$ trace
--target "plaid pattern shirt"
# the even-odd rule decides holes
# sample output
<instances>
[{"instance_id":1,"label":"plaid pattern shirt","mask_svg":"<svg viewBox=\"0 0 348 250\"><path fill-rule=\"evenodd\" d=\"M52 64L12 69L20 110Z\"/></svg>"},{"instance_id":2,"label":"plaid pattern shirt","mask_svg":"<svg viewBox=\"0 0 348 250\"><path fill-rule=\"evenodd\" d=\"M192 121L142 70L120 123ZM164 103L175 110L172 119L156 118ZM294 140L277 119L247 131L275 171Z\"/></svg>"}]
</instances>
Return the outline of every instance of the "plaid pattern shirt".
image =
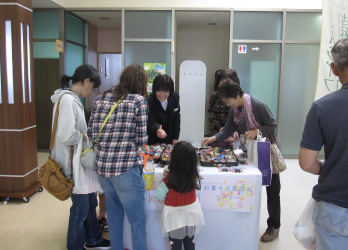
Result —
<instances>
[{"instance_id":1,"label":"plaid pattern shirt","mask_svg":"<svg viewBox=\"0 0 348 250\"><path fill-rule=\"evenodd\" d=\"M97 141L97 145L99 152L97 156L97 172L102 176L107 177L111 177L119 175L136 166L143 166L143 162L138 152L138 147L146 144L148 139L147 132L147 101L143 96L136 94L129 94L126 98L121 101L111 115L104 127ZM112 93L107 93L104 97L98 96L94 102L91 116L88 127L88 135L94 142L106 117L115 103L114 96Z\"/></svg>"}]
</instances>

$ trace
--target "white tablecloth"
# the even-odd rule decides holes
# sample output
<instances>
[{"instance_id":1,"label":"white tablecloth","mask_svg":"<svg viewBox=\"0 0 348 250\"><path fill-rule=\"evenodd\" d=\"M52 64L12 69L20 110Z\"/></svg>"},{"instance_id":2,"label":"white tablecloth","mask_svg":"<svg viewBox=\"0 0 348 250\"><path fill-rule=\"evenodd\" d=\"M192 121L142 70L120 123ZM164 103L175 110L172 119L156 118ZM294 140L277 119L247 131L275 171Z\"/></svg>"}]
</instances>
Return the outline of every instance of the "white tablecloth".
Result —
<instances>
[{"instance_id":1,"label":"white tablecloth","mask_svg":"<svg viewBox=\"0 0 348 250\"><path fill-rule=\"evenodd\" d=\"M261 199L262 176L259 170L253 166L243 166L243 173L218 172L218 169L214 167L200 167L200 173L203 178L202 183L202 189L211 185L211 183L220 179L232 183L244 178L254 179L253 196L253 210L245 212L222 210L206 210L201 201L206 224L199 234L195 235L196 250L213 250L217 249L230 250L228 249L249 250L258 249L260 209ZM168 238L162 236L160 226L160 221L163 204L153 197L154 191L146 191L146 198L148 207L147 214L147 234L148 250L169 250L169 245ZM125 216L124 231L124 247L132 250L130 226ZM163 168L156 168L154 179L157 186L163 177ZM197 196L201 199L205 198L200 196L200 192L197 192Z\"/></svg>"}]
</instances>

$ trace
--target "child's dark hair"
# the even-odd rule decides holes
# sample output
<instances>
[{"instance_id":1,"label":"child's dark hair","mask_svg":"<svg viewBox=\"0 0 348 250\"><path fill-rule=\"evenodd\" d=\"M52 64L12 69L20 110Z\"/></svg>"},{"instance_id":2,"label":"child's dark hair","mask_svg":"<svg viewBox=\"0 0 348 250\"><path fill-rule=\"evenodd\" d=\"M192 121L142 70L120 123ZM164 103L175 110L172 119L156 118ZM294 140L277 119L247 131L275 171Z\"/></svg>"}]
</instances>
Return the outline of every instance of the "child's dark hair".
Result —
<instances>
[{"instance_id":1,"label":"child's dark hair","mask_svg":"<svg viewBox=\"0 0 348 250\"><path fill-rule=\"evenodd\" d=\"M85 79L89 78L90 82L93 82L93 88L97 88L100 87L101 83L101 79L99 74L97 70L92 66L87 64L83 65L82 65L77 68L76 69L72 77L65 75L61 76L60 82L61 84L61 88L69 88L69 81L72 80L72 85L76 84L76 83L81 81L83 83Z\"/></svg>"},{"instance_id":2,"label":"child's dark hair","mask_svg":"<svg viewBox=\"0 0 348 250\"><path fill-rule=\"evenodd\" d=\"M152 91L154 93L157 91L163 90L164 91L169 91L170 93L170 97L173 95L174 91L174 83L171 77L167 75L157 75L154 80L153 82Z\"/></svg>"},{"instance_id":3,"label":"child's dark hair","mask_svg":"<svg viewBox=\"0 0 348 250\"><path fill-rule=\"evenodd\" d=\"M167 184L168 188L171 188L180 193L186 193L191 191L195 189L200 190L201 188L201 177L198 170L197 163L198 159L197 155L196 150L191 143L184 141L179 141L174 147L171 154L171 158L169 166L169 176Z\"/></svg>"}]
</instances>

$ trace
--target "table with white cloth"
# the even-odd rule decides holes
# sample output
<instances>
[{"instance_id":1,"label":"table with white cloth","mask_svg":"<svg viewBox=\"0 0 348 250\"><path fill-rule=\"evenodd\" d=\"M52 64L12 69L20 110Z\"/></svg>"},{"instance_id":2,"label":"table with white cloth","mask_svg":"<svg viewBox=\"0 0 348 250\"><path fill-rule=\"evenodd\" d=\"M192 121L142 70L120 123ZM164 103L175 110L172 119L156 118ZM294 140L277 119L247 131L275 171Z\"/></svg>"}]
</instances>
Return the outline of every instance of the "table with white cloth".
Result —
<instances>
[{"instance_id":1,"label":"table with white cloth","mask_svg":"<svg viewBox=\"0 0 348 250\"><path fill-rule=\"evenodd\" d=\"M199 166L200 174L202 177L201 190L196 193L200 201L204 215L205 220L205 224L200 233L194 236L197 250L209 250L220 249L227 250L231 249L246 250L258 249L259 227L261 196L262 180L262 176L258 168L252 165L239 165L238 168L242 169L242 173L224 172L219 172L217 167L205 167ZM147 213L147 236L148 250L169 250L169 244L168 237L162 236L160 223L163 205L163 201L159 201L155 195L155 191L163 177L163 168L156 167L154 177L154 189L146 191ZM124 231L124 247L132 250L131 235L131 230L127 219L125 216Z\"/></svg>"}]
</instances>

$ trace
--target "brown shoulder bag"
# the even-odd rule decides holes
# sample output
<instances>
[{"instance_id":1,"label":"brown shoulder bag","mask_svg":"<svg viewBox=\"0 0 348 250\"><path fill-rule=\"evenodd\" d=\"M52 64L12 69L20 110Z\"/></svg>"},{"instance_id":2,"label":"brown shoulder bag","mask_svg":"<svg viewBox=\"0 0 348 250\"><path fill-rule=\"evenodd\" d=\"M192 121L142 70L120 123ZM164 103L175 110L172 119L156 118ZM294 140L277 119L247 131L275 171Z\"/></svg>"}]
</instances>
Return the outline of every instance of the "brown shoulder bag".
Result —
<instances>
[{"instance_id":1,"label":"brown shoulder bag","mask_svg":"<svg viewBox=\"0 0 348 250\"><path fill-rule=\"evenodd\" d=\"M47 161L40 167L39 172L39 180L43 187L52 195L58 199L62 201L67 200L72 194L74 184L72 178L66 178L63 171L62 167L54 160L51 157L53 147L56 133L58 116L59 112L59 106L61 98L64 94L60 96L58 101L56 110L55 115L53 128L51 136L50 147L50 154ZM70 155L71 167L72 169L73 146L72 144L70 147Z\"/></svg>"}]
</instances>

